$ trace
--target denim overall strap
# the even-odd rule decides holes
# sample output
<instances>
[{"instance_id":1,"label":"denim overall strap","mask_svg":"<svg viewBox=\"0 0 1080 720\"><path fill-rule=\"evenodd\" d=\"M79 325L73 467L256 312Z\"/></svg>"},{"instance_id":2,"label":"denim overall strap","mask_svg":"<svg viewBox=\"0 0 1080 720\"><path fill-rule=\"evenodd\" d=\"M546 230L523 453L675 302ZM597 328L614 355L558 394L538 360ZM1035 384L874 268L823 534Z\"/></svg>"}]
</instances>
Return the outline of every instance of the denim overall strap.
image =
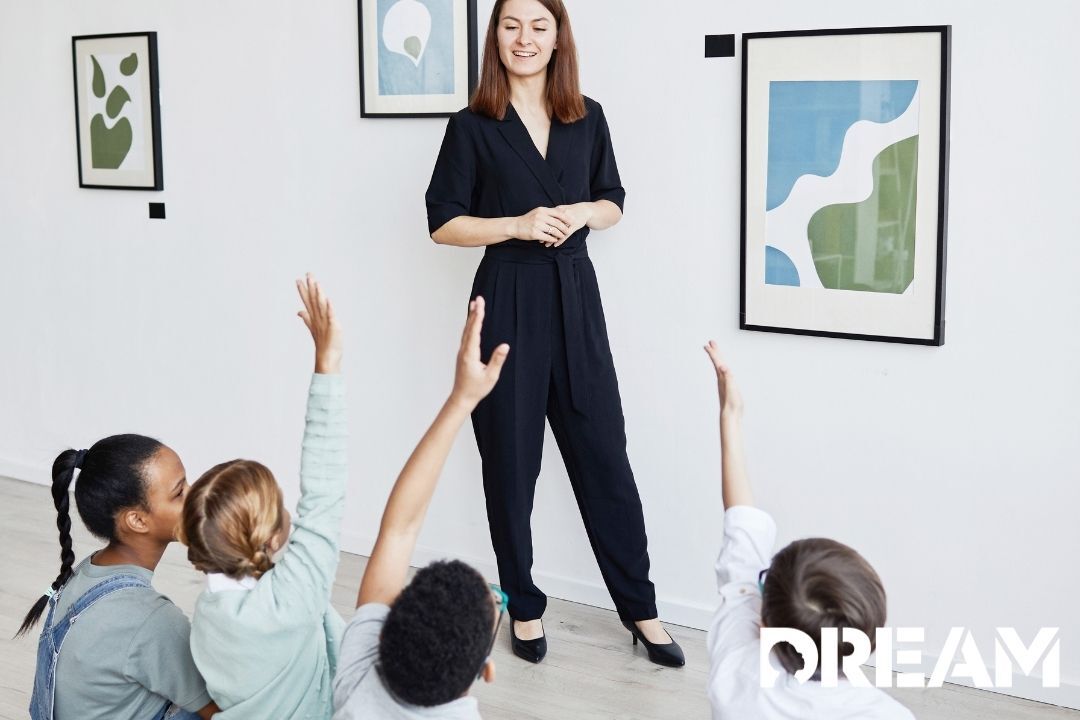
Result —
<instances>
[{"instance_id":1,"label":"denim overall strap","mask_svg":"<svg viewBox=\"0 0 1080 720\"><path fill-rule=\"evenodd\" d=\"M64 587L49 599L49 612L39 640L35 678L30 707L31 720L53 720L55 693L55 675L57 660L65 637L80 615L101 599L118 590L136 587L150 587L145 580L133 574L116 574L105 579L92 587L77 600L62 619L54 625L52 620Z\"/></svg>"}]
</instances>

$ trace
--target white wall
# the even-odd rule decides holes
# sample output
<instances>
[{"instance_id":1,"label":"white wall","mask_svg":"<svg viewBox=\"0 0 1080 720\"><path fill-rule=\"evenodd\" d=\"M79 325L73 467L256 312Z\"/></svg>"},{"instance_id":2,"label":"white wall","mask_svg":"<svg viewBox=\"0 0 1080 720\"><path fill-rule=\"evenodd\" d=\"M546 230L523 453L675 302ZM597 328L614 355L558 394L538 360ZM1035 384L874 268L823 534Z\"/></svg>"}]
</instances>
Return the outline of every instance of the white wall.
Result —
<instances>
[{"instance_id":1,"label":"white wall","mask_svg":"<svg viewBox=\"0 0 1080 720\"><path fill-rule=\"evenodd\" d=\"M936 655L949 626L971 627L989 659L995 625L1017 626L1026 640L1041 626L1060 626L1065 690L1022 692L1080 707L1080 647L1076 452L1080 433L1076 269L1080 264L1076 169L1080 154L1074 33L1080 12L1071 0L989 6L975 1L724 3L688 0L676 7L622 0L571 0L586 92L605 104L629 197L625 222L591 240L623 392L631 455L643 498L663 618L701 627L714 601L711 567L721 532L714 384L700 345L715 336L737 367L748 403L748 449L759 502L777 515L782 542L809 535L830 535L861 549L880 572L890 593L890 624L928 626L927 654ZM273 467L294 498L309 355L290 280L309 268L327 282L348 325L353 476L343 543L348 550L367 552L391 481L449 388L456 339L478 251L438 248L427 239L423 196L445 122L359 119L356 4L348 0L0 2L0 473L43 482L55 453L119 431L159 435L182 454L192 478L222 458L252 455ZM954 24L951 193L946 345L939 349L738 332L739 60L702 58L704 33L909 24ZM145 30L160 33L165 192L82 191L77 187L70 50L72 35ZM607 604L560 460L548 442L534 519L537 575L552 595ZM466 429L448 463L416 560L452 553L492 570L477 452ZM146 220L149 200L167 202L167 221Z\"/></svg>"}]
</instances>

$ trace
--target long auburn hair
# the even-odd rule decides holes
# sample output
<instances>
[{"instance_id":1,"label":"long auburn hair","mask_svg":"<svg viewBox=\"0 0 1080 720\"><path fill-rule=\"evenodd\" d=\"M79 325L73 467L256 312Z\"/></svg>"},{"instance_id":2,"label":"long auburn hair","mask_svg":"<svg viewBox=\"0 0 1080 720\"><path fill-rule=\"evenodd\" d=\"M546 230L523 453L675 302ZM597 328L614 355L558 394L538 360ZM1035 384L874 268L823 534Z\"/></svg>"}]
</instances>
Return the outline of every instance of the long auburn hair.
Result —
<instances>
[{"instance_id":1,"label":"long auburn hair","mask_svg":"<svg viewBox=\"0 0 1080 720\"><path fill-rule=\"evenodd\" d=\"M547 100L554 117L564 124L574 123L586 116L585 104L580 89L577 53L568 13L562 0L538 0L554 17L557 28L557 49L553 50L547 77ZM508 74L500 59L498 44L498 28L502 8L508 0L496 0L487 29L479 84L470 103L472 112L503 121L511 98Z\"/></svg>"}]
</instances>

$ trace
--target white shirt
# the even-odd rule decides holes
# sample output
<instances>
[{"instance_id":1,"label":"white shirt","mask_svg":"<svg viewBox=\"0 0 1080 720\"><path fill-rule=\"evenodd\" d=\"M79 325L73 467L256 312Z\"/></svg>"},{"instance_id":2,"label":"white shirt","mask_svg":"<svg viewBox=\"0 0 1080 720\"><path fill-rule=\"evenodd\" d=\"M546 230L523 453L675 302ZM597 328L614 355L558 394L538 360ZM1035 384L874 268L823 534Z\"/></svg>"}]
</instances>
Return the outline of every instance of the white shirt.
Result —
<instances>
[{"instance_id":1,"label":"white shirt","mask_svg":"<svg viewBox=\"0 0 1080 720\"><path fill-rule=\"evenodd\" d=\"M762 599L758 581L759 572L769 565L777 534L775 522L767 513L751 506L736 506L726 510L724 522L724 544L716 564L720 603L710 627L707 642L710 664L708 691L713 720L915 720L911 712L879 689L855 687L841 677L839 687L825 687L819 682L811 681L801 684L782 668L775 656L769 658L773 666L782 672L773 687L761 688L759 665L761 609Z\"/></svg>"},{"instance_id":2,"label":"white shirt","mask_svg":"<svg viewBox=\"0 0 1080 720\"><path fill-rule=\"evenodd\" d=\"M257 580L251 576L246 576L238 580L220 573L209 573L206 575L207 585L207 591L211 593L238 591L245 591L253 589L257 584Z\"/></svg>"}]
</instances>

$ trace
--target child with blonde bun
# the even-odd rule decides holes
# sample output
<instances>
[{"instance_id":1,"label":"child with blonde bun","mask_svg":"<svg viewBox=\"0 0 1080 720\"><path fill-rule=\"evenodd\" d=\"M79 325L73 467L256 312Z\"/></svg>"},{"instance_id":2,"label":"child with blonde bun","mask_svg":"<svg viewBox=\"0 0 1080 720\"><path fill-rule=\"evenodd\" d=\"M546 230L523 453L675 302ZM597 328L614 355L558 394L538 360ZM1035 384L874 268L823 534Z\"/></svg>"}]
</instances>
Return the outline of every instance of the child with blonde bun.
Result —
<instances>
[{"instance_id":1,"label":"child with blonde bun","mask_svg":"<svg viewBox=\"0 0 1080 720\"><path fill-rule=\"evenodd\" d=\"M339 539L347 474L345 389L341 374L341 332L331 304L311 275L297 282L304 309L300 313L315 343L315 371L310 384L301 460L301 496L294 521L285 507L282 491L268 467L251 460L234 460L212 467L193 486L185 501L180 534L192 563L207 575L207 587L198 599L192 623L191 652L209 692L221 709L218 720L237 718L331 718L331 688L344 622L329 603L339 557Z\"/></svg>"}]
</instances>

